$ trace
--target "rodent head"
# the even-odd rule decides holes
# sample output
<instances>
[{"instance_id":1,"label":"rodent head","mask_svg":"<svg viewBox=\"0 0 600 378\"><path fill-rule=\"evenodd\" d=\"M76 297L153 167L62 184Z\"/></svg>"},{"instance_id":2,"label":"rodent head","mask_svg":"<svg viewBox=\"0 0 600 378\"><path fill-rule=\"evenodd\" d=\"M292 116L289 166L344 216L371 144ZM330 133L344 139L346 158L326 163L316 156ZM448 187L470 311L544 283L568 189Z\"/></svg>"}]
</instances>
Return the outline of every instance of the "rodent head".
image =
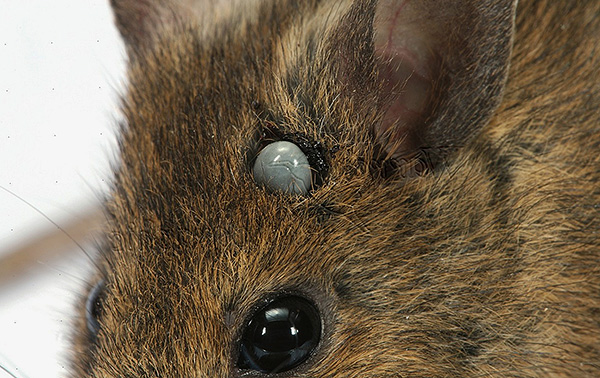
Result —
<instances>
[{"instance_id":1,"label":"rodent head","mask_svg":"<svg viewBox=\"0 0 600 378\"><path fill-rule=\"evenodd\" d=\"M114 190L106 205L109 219L99 281L91 292L78 341L79 375L94 377L226 377L271 374L329 377L402 375L437 376L461 371L460 362L479 354L478 342L486 337L476 313L458 315L453 309L486 299L468 290L482 277L460 272L479 257L462 250L466 261L452 256L462 245L441 235L472 241L486 238L486 243L503 243L482 210L494 193L482 164L450 168L459 177L471 177L467 185L441 169L471 153L459 153L487 122L498 104L503 89L511 49L514 1L465 2L461 1L261 1L218 5L198 4L113 0L117 21L130 50L129 91L122 101L126 119L121 138L122 164L117 168ZM253 171L257 157L271 142L293 142L307 155L312 171L309 189L294 195L256 183ZM305 335L299 346L260 339L264 348L289 349L289 361L266 352L266 366L247 356L259 332L278 332L287 327ZM473 236L464 231L478 222L485 230ZM451 359L458 364L431 364L439 359ZM287 311L300 321L277 317ZM470 202L456 198L463 195L474 196Z\"/></svg>"}]
</instances>

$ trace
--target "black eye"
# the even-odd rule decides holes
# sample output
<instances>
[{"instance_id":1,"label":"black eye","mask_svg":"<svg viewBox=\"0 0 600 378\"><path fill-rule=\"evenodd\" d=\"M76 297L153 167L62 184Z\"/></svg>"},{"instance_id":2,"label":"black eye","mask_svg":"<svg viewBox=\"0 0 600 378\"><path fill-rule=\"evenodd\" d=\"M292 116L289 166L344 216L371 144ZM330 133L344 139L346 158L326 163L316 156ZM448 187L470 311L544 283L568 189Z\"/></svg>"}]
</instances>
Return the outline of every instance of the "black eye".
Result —
<instances>
[{"instance_id":1,"label":"black eye","mask_svg":"<svg viewBox=\"0 0 600 378\"><path fill-rule=\"evenodd\" d=\"M242 336L238 364L238 368L255 370L264 373L276 373L289 370L299 365L308 359L318 344L321 333L321 323L319 314L315 306L305 299L294 296L290 296L273 301L269 305L257 312L248 324Z\"/></svg>"},{"instance_id":2,"label":"black eye","mask_svg":"<svg viewBox=\"0 0 600 378\"><path fill-rule=\"evenodd\" d=\"M104 291L104 281L99 281L91 290L86 301L86 318L88 330L93 340L95 338L100 329L100 325L98 321L102 308L102 298Z\"/></svg>"}]
</instances>

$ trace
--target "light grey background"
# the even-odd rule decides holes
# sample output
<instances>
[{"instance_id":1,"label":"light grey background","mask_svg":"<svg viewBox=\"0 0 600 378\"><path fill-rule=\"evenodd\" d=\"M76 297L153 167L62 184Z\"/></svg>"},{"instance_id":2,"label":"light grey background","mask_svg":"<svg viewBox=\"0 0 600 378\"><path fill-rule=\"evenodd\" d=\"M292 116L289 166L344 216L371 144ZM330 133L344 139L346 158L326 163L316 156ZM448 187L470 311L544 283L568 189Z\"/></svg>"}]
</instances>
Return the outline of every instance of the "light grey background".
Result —
<instances>
[{"instance_id":1,"label":"light grey background","mask_svg":"<svg viewBox=\"0 0 600 378\"><path fill-rule=\"evenodd\" d=\"M80 218L97 206L110 178L109 160L114 157L114 126L118 117L117 93L124 80L124 51L113 22L107 0L0 0L0 185L29 202L38 210L62 226ZM67 241L64 248L74 251L59 259L38 259L30 272L17 277L0 287L0 364L19 377L49 378L66 376L65 357L71 323L76 310L73 306L81 298L83 286L88 275L88 260L78 247ZM22 200L0 188L0 258L47 232L56 231L56 227ZM0 378L10 377L0 371Z\"/></svg>"}]
</instances>

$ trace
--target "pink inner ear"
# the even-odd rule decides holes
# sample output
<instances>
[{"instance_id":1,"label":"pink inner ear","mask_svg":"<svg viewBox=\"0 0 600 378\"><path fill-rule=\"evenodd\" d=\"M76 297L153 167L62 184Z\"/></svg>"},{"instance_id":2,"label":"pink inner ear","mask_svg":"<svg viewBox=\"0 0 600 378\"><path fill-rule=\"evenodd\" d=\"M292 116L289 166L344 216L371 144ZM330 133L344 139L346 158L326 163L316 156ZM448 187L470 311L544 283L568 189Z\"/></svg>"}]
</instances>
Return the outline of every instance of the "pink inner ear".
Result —
<instances>
[{"instance_id":1,"label":"pink inner ear","mask_svg":"<svg viewBox=\"0 0 600 378\"><path fill-rule=\"evenodd\" d=\"M435 56L432 47L432 32L427 30L431 20L424 19L411 4L410 0L399 1L383 0L378 6L374 27L375 54L379 63L379 78L382 84L383 96L389 99L381 124L375 126L374 131L379 142L383 144L389 157L410 157L415 154L420 146L420 135L423 131L430 106L432 94Z\"/></svg>"}]
</instances>

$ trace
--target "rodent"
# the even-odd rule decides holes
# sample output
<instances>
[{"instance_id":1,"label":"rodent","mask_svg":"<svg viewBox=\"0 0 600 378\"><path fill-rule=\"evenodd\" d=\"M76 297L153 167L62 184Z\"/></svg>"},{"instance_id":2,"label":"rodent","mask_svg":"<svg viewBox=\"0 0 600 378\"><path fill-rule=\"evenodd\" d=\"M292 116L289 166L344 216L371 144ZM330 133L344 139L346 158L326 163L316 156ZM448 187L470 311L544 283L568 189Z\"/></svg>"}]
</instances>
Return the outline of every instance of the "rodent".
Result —
<instances>
[{"instance_id":1,"label":"rodent","mask_svg":"<svg viewBox=\"0 0 600 378\"><path fill-rule=\"evenodd\" d=\"M112 0L117 25L128 45L129 89L122 101L125 118L120 141L121 159L106 206L107 224L97 271L74 332L73 377L600 377L600 79L600 1L508 0L464 1L321 0L204 1ZM281 140L298 146L310 164L310 184L294 192L275 188L253 174L265 148Z\"/></svg>"}]
</instances>

